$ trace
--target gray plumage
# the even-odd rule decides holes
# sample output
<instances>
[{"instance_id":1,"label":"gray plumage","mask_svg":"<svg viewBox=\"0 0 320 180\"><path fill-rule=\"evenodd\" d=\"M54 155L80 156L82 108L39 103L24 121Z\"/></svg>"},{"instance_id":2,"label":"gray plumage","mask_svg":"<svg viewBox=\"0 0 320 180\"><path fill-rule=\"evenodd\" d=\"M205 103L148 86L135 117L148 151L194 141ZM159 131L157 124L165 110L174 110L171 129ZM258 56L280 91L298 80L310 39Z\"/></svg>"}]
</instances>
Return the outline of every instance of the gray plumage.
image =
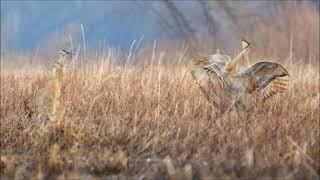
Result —
<instances>
[{"instance_id":1,"label":"gray plumage","mask_svg":"<svg viewBox=\"0 0 320 180\"><path fill-rule=\"evenodd\" d=\"M216 54L206 57L197 58L196 64L196 68L191 72L193 77L199 85L202 91L206 96L215 106L219 106L218 96L209 94L208 86L206 89L205 84L209 82L208 74L212 77L214 81L218 81L222 85L221 88L224 96L227 96L232 102L233 106L238 108L244 105L249 95L256 94L263 101L275 94L285 92L288 85L288 77L290 76L286 69L279 64L265 61L256 63L244 71L242 72L237 72L236 67L238 61L249 52L249 43L246 41L242 41L242 51L232 60L226 55Z\"/></svg>"}]
</instances>

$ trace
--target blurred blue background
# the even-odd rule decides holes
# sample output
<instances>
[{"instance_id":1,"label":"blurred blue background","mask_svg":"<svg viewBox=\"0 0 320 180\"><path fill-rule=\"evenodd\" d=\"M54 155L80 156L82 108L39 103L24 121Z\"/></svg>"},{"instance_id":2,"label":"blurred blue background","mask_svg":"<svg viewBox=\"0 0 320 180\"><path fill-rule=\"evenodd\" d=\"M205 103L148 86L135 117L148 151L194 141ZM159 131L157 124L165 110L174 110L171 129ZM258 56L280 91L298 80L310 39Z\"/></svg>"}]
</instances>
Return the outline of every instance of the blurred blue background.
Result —
<instances>
[{"instance_id":1,"label":"blurred blue background","mask_svg":"<svg viewBox=\"0 0 320 180\"><path fill-rule=\"evenodd\" d=\"M181 39L181 29L175 27L180 23L174 22L174 18L163 1L64 1L5 1L1 0L1 50L26 52L38 49L47 50L70 46L70 34L75 44L82 43L81 23L85 29L86 43L88 48L94 48L105 45L109 45L122 49L127 50L134 40L143 39L143 42L151 42L157 39ZM278 18L273 14L278 8L281 13L281 2L275 1L248 1L244 2L236 1L231 1L227 3L220 1L207 1L205 6L201 6L200 1L175 1L174 4L183 14L196 32L205 35L209 34L213 35L224 42L226 47L233 47L234 38L247 33L253 30L257 24L262 22L267 25L273 23L273 18ZM205 9L212 15L211 20L214 31L210 31L210 28L205 17ZM319 1L312 1L311 5L319 5ZM293 2L293 8L298 2ZM285 18L282 22L286 22Z\"/></svg>"},{"instance_id":2,"label":"blurred blue background","mask_svg":"<svg viewBox=\"0 0 320 180\"><path fill-rule=\"evenodd\" d=\"M97 1L95 2L91 1L87 2L79 1L51 1L47 2L43 1L1 1L1 49L31 50L39 46L51 44L53 46L63 45L63 42L68 41L68 34L72 34L77 39L81 38L81 23L84 27L86 36L86 42L89 47L96 46L99 41L106 41L110 44L125 48L129 47L133 40L137 40L141 38L149 39L155 38L160 35L158 23L152 20L154 18L146 14L146 13L136 1L122 1L118 2L114 1Z\"/></svg>"}]
</instances>

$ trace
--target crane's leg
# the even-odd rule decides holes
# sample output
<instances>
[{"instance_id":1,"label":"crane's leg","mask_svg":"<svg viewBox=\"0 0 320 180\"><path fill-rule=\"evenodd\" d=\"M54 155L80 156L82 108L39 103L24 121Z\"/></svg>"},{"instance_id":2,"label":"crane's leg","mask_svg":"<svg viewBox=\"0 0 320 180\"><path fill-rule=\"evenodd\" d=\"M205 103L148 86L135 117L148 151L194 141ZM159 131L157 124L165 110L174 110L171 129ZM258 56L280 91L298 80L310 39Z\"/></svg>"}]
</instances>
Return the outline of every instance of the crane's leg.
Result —
<instances>
[{"instance_id":1,"label":"crane's leg","mask_svg":"<svg viewBox=\"0 0 320 180\"><path fill-rule=\"evenodd\" d=\"M238 97L237 97L232 106L233 117L238 120L243 120L245 117L245 106L244 101L245 103L245 98L242 96Z\"/></svg>"}]
</instances>

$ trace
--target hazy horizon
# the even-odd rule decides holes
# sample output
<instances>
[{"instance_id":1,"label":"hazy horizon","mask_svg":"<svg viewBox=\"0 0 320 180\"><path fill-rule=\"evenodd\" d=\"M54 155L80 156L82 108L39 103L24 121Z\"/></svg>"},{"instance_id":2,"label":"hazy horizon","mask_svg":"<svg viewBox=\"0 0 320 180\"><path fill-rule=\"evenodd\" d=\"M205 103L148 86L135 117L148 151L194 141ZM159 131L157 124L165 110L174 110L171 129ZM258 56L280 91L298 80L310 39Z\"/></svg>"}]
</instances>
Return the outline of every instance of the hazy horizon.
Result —
<instances>
[{"instance_id":1,"label":"hazy horizon","mask_svg":"<svg viewBox=\"0 0 320 180\"><path fill-rule=\"evenodd\" d=\"M175 38L179 39L179 33L169 36L165 33L163 27L160 22L161 18L170 21L170 15L161 1L144 2L134 1L92 1L88 2L80 1L52 1L48 2L34 1L1 1L1 48L6 50L27 51L32 51L43 46L58 47L65 46L66 42L69 42L69 33L77 40L82 41L81 32L81 24L85 27L86 42L89 47L95 48L102 43L106 43L115 47L119 47L123 49L128 49L133 41L141 39L145 42L156 40L162 38ZM206 26L206 23L201 20L202 13L197 1L189 1L184 3L176 2L177 6L187 12L188 20L195 24L197 28L201 26ZM252 2L248 3L232 2L238 6L260 7L266 2ZM228 41L228 31L225 27L221 26L218 33L223 38ZM156 10L158 14L152 12Z\"/></svg>"},{"instance_id":2,"label":"hazy horizon","mask_svg":"<svg viewBox=\"0 0 320 180\"><path fill-rule=\"evenodd\" d=\"M109 46L117 48L127 51L130 47L133 41L142 41L142 43L151 43L155 40L162 40L169 44L177 40L183 40L186 38L179 28L179 25L163 1L89 1L91 2L80 1L1 1L1 52L32 52L39 51L47 55L51 56L60 48L70 48L70 37L72 37L73 44L76 48L83 43L81 25L83 25L85 32L85 42L88 49L95 49L100 47ZM201 35L206 38L204 43L212 43L213 39L219 43L219 48L225 48L234 49L238 47L233 42L239 39L242 35L250 37L250 33L255 31L256 26L263 21L263 23L272 23L273 19L277 18L274 14L275 6L279 7L284 2L252 1L246 2L230 1L228 7L224 7L223 3L215 1L211 2L208 11L213 19L214 32L210 31L210 26L205 16L204 10L199 1L190 1L184 2L174 1L175 5L186 19L193 29L195 35ZM301 2L315 8L314 4L318 2ZM296 4L300 2L294 2L291 4ZM283 24L289 23L284 21Z\"/></svg>"}]
</instances>

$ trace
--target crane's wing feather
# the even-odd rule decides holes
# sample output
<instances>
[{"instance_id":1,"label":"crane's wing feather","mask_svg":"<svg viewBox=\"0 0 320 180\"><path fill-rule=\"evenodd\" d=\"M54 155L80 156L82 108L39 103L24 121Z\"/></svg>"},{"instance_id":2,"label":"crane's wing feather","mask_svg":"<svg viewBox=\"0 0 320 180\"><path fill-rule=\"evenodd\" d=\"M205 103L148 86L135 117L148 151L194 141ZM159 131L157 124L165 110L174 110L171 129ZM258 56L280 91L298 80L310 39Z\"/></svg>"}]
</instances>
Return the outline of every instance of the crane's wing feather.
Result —
<instances>
[{"instance_id":1,"label":"crane's wing feather","mask_svg":"<svg viewBox=\"0 0 320 180\"><path fill-rule=\"evenodd\" d=\"M226 66L230 61L230 57L225 55L217 54L213 54L215 55L207 56L197 57L195 61L196 68L192 71L191 70L191 74L193 78L199 86L201 91L203 92L209 102L213 103L216 107L219 107L221 93L222 87L221 77L223 74L225 70ZM210 77L208 73L212 74L211 75Z\"/></svg>"},{"instance_id":2,"label":"crane's wing feather","mask_svg":"<svg viewBox=\"0 0 320 180\"><path fill-rule=\"evenodd\" d=\"M275 94L279 93L283 93L287 89L290 75L289 74L286 69L279 64L278 63L266 62L259 62L240 74L240 76L247 76L247 78L251 79L250 83L248 88L252 89L258 92L263 100L265 100Z\"/></svg>"},{"instance_id":3,"label":"crane's wing feather","mask_svg":"<svg viewBox=\"0 0 320 180\"><path fill-rule=\"evenodd\" d=\"M277 78L276 78L272 81L269 84L269 85L262 89L260 95L261 93L261 99L264 100L265 100L274 95L278 93L284 93L287 89L288 85L288 81L289 81L287 77L279 77Z\"/></svg>"},{"instance_id":4,"label":"crane's wing feather","mask_svg":"<svg viewBox=\"0 0 320 180\"><path fill-rule=\"evenodd\" d=\"M222 83L220 79L218 77L214 76L210 76L209 77L208 72L201 68L197 68L190 72L193 78L198 85L200 89L205 96L209 102L213 103L214 106L219 107L219 96L221 96L219 92L222 90Z\"/></svg>"},{"instance_id":5,"label":"crane's wing feather","mask_svg":"<svg viewBox=\"0 0 320 180\"><path fill-rule=\"evenodd\" d=\"M229 71L228 67L229 63L230 65L231 59L229 56L220 54L215 54L208 56L204 57L200 57L196 60L196 64L208 72L220 78Z\"/></svg>"}]
</instances>

